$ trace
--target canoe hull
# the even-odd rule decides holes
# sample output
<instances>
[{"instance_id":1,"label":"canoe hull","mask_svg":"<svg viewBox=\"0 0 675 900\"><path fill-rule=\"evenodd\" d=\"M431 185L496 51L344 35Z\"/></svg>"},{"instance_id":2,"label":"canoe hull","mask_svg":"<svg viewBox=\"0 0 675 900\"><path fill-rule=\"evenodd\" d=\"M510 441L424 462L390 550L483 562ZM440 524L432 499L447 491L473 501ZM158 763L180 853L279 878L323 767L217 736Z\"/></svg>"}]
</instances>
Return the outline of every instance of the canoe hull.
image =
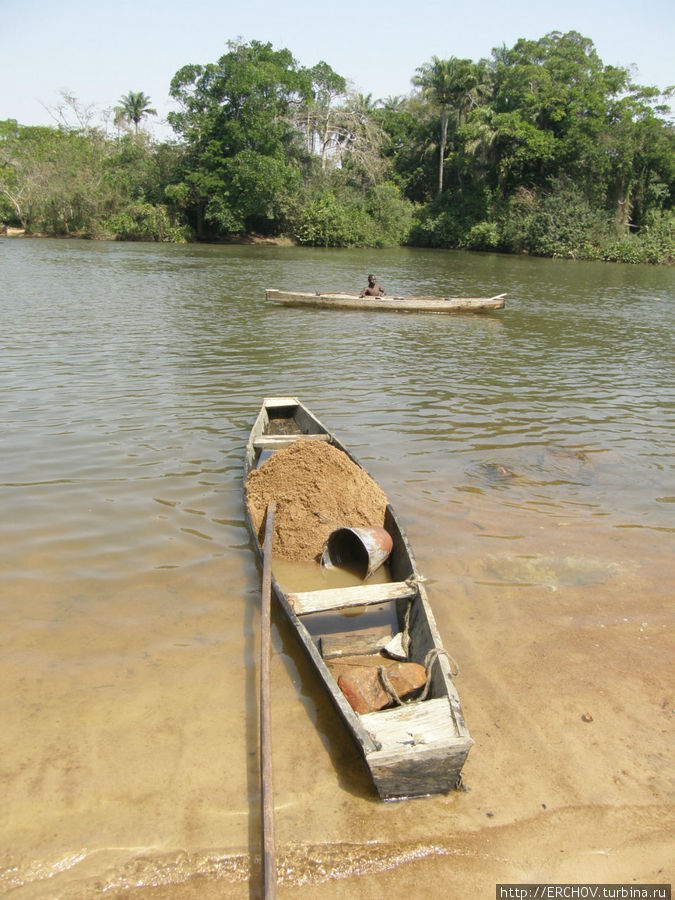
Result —
<instances>
[{"instance_id":1,"label":"canoe hull","mask_svg":"<svg viewBox=\"0 0 675 900\"><path fill-rule=\"evenodd\" d=\"M338 310L366 310L373 311L453 313L458 312L480 312L501 309L505 306L504 293L490 298L389 297L360 297L356 295L336 293L288 292L269 288L265 294L268 301L287 306L320 308Z\"/></svg>"},{"instance_id":2,"label":"canoe hull","mask_svg":"<svg viewBox=\"0 0 675 900\"><path fill-rule=\"evenodd\" d=\"M302 619L328 591L313 592L311 596L284 592L272 572L272 589L280 607L341 719L365 762L381 800L396 800L449 792L459 786L462 768L472 743L463 719L447 655L443 647L411 549L391 506L387 506L384 525L394 541L389 564L392 578L391 593L399 622L406 621L410 637L409 660L424 664L432 650L433 660L427 669L430 688L427 699L360 715L354 711L337 685L316 643ZM286 436L289 443L294 438L326 439L360 466L358 460L295 398L266 398L247 442L244 477L258 465L261 453L270 445L269 419L288 416L298 423L300 434ZM245 513L256 551L262 559L262 548L247 507ZM377 591L389 585L376 585Z\"/></svg>"}]
</instances>

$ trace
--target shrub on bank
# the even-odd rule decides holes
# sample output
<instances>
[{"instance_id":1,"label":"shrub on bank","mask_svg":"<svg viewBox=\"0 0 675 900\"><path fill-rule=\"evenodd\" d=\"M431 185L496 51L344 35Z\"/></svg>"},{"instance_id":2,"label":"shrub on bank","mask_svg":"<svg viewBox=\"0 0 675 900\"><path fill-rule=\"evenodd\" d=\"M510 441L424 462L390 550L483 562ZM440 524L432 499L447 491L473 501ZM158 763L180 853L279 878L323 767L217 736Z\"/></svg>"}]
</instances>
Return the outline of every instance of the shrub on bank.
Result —
<instances>
[{"instance_id":1,"label":"shrub on bank","mask_svg":"<svg viewBox=\"0 0 675 900\"><path fill-rule=\"evenodd\" d=\"M113 235L119 240L166 242L180 243L188 240L190 236L189 229L185 226L178 226L172 220L166 208L161 205L155 206L151 204L138 202L127 207L124 211L111 215L105 223L104 230Z\"/></svg>"},{"instance_id":2,"label":"shrub on bank","mask_svg":"<svg viewBox=\"0 0 675 900\"><path fill-rule=\"evenodd\" d=\"M416 222L411 230L410 243L414 245L441 248L495 249L492 245L495 231L491 226L490 203L491 198L489 190L482 185L476 186L470 185L459 191L448 190L419 211Z\"/></svg>"},{"instance_id":3,"label":"shrub on bank","mask_svg":"<svg viewBox=\"0 0 675 900\"><path fill-rule=\"evenodd\" d=\"M298 244L310 246L335 247L388 247L399 246L407 241L412 223L414 207L410 202L402 198L397 187L390 183L382 183L372 188L365 195L347 190L326 190L299 204L292 222L292 235Z\"/></svg>"},{"instance_id":4,"label":"shrub on bank","mask_svg":"<svg viewBox=\"0 0 675 900\"><path fill-rule=\"evenodd\" d=\"M493 251L498 249L500 245L500 235L497 223L484 221L472 226L468 233L460 242L460 246L466 249L484 251Z\"/></svg>"},{"instance_id":5,"label":"shrub on bank","mask_svg":"<svg viewBox=\"0 0 675 900\"><path fill-rule=\"evenodd\" d=\"M558 180L550 185L547 190L538 192L522 187L516 190L501 209L486 209L480 222L471 219L480 208L476 205L469 207L466 201L450 193L428 205L412 230L410 242L418 246L460 248L471 250L529 254L546 257L669 265L675 263L675 211L656 211L639 231L617 239L610 213L592 206L577 186L566 180Z\"/></svg>"},{"instance_id":6,"label":"shrub on bank","mask_svg":"<svg viewBox=\"0 0 675 900\"><path fill-rule=\"evenodd\" d=\"M500 219L501 248L507 252L527 252L535 255L552 257L589 259L598 257L598 247L612 235L609 218L605 212L592 207L583 195L573 184L566 182L556 182L545 193L539 194L523 189L518 190L509 201Z\"/></svg>"},{"instance_id":7,"label":"shrub on bank","mask_svg":"<svg viewBox=\"0 0 675 900\"><path fill-rule=\"evenodd\" d=\"M646 224L633 239L639 245L643 257L640 261L655 264L671 265L675 263L675 210L657 211L651 214Z\"/></svg>"},{"instance_id":8,"label":"shrub on bank","mask_svg":"<svg viewBox=\"0 0 675 900\"><path fill-rule=\"evenodd\" d=\"M306 204L296 215L292 234L299 245L329 247L346 247L358 245L364 242L364 223L357 210L347 208L332 192L326 192Z\"/></svg>"}]
</instances>

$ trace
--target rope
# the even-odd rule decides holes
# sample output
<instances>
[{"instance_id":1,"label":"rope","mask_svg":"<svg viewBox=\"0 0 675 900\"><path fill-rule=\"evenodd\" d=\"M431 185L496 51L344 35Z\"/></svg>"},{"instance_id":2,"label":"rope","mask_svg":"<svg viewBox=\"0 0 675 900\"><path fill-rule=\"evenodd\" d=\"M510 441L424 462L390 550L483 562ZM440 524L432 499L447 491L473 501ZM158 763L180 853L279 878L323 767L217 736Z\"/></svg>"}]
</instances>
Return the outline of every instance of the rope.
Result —
<instances>
[{"instance_id":1,"label":"rope","mask_svg":"<svg viewBox=\"0 0 675 900\"><path fill-rule=\"evenodd\" d=\"M379 665L378 669L378 673L383 687L385 691L398 706L403 706L404 704L392 684L387 674L385 667Z\"/></svg>"},{"instance_id":2,"label":"rope","mask_svg":"<svg viewBox=\"0 0 675 900\"><path fill-rule=\"evenodd\" d=\"M429 692L431 685L431 681L430 676L433 665L442 655L446 657L451 664L451 673L454 677L459 674L459 668L456 662L447 650L439 648L433 648L426 653L424 664L427 675L426 683L422 695L417 699L421 701L425 700ZM452 666L456 671L452 671Z\"/></svg>"},{"instance_id":3,"label":"rope","mask_svg":"<svg viewBox=\"0 0 675 900\"><path fill-rule=\"evenodd\" d=\"M431 686L431 670L434 663L443 655L450 661L451 667L451 673L454 677L459 674L459 669L457 663L449 653L445 649L437 648L432 648L425 656L424 666L426 671L426 680L424 688L420 696L409 701L403 701L399 696L391 681L388 676L386 669L382 666L378 666L377 670L383 687L385 691L389 696L398 706L402 706L408 703L424 701L427 697ZM452 671L453 666L455 671Z\"/></svg>"},{"instance_id":4,"label":"rope","mask_svg":"<svg viewBox=\"0 0 675 900\"><path fill-rule=\"evenodd\" d=\"M407 603L404 619L404 628L402 634L402 641L401 639L402 646L407 658L409 654L410 638L409 630L411 610L412 610L412 599L409 599Z\"/></svg>"}]
</instances>

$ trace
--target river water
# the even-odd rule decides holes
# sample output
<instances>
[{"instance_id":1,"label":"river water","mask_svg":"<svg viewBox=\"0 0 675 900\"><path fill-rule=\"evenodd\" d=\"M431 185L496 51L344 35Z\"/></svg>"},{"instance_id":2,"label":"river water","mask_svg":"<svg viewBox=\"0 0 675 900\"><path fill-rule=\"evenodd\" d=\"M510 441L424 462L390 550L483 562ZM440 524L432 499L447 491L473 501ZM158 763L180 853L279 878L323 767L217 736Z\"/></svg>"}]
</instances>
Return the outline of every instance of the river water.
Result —
<instances>
[{"instance_id":1,"label":"river water","mask_svg":"<svg viewBox=\"0 0 675 900\"><path fill-rule=\"evenodd\" d=\"M411 538L444 642L461 667L457 685L474 745L464 771L465 791L422 801L382 805L280 618L273 619L272 706L279 889L282 897L409 897L413 886L427 895L443 880L456 898L494 896L494 883L528 881L669 882L667 835L672 832L672 573L675 490L673 474L675 277L672 270L437 251L343 251L265 246L169 246L17 239L0 241L0 571L2 579L0 892L17 898L156 897L258 897L257 683L259 572L244 524L241 480L244 442L264 395L297 395L349 446L388 494ZM371 270L390 293L486 296L507 291L506 309L486 314L427 315L285 309L265 303L264 288L357 291Z\"/></svg>"}]
</instances>

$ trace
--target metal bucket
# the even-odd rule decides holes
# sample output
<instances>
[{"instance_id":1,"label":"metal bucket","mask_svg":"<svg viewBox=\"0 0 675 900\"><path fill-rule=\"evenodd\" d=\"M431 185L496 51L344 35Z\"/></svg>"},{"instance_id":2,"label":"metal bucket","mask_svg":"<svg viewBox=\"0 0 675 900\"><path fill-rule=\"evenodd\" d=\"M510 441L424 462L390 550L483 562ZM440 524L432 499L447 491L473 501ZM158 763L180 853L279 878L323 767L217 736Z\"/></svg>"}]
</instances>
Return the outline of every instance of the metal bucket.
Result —
<instances>
[{"instance_id":1,"label":"metal bucket","mask_svg":"<svg viewBox=\"0 0 675 900\"><path fill-rule=\"evenodd\" d=\"M321 563L326 569L334 566L349 569L363 579L367 578L383 564L390 555L393 545L393 541L389 533L382 527L358 528L347 528L343 527L332 532L323 546Z\"/></svg>"}]
</instances>

